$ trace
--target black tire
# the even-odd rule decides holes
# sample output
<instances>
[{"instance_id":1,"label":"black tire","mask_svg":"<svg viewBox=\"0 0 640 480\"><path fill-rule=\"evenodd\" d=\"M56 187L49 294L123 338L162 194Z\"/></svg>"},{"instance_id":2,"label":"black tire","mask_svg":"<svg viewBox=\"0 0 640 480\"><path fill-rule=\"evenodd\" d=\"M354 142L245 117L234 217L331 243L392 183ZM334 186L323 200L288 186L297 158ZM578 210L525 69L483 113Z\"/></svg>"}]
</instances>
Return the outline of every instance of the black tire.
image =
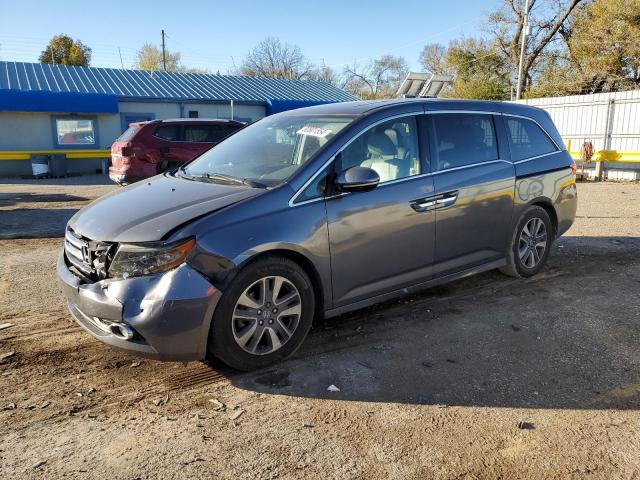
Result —
<instances>
[{"instance_id":1,"label":"black tire","mask_svg":"<svg viewBox=\"0 0 640 480\"><path fill-rule=\"evenodd\" d=\"M246 371L262 368L281 361L293 354L301 345L306 337L312 324L315 310L315 298L312 284L304 270L295 262L285 257L275 255L261 258L247 265L233 279L225 290L214 312L208 340L208 347L209 353L235 369ZM237 302L246 289L262 278L272 276L283 277L294 285L299 294L301 306L296 328L291 335L281 347L271 353L261 354L253 354L246 351L238 343L234 335L234 322L233 317Z\"/></svg>"},{"instance_id":2,"label":"black tire","mask_svg":"<svg viewBox=\"0 0 640 480\"><path fill-rule=\"evenodd\" d=\"M506 275L517 278L527 278L537 274L544 268L549 255L554 235L554 229L549 215L545 209L539 206L533 205L528 207L522 215L515 228L513 233L507 254L507 265L500 268L500 271ZM520 237L525 226L536 219L540 220L544 226L546 234L545 241L544 250L539 256L534 266L529 266L522 260L519 252L521 245ZM529 260L529 257L524 258Z\"/></svg>"}]
</instances>

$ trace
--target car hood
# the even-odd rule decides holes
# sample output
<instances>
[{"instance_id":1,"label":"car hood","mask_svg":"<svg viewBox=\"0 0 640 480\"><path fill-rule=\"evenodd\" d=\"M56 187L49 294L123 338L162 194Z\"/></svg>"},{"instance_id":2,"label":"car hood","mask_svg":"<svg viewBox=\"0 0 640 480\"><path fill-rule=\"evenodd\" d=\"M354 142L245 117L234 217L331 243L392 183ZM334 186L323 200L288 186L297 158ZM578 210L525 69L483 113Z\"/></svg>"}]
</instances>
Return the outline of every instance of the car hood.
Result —
<instances>
[{"instance_id":1,"label":"car hood","mask_svg":"<svg viewBox=\"0 0 640 480\"><path fill-rule=\"evenodd\" d=\"M196 217L215 211L243 200L263 193L265 190L246 186L226 185L189 180L168 175L160 175L112 192L98 199L76 213L69 222L69 226L78 234L93 240L119 242L144 242L161 240L165 234L174 228Z\"/></svg>"}]
</instances>

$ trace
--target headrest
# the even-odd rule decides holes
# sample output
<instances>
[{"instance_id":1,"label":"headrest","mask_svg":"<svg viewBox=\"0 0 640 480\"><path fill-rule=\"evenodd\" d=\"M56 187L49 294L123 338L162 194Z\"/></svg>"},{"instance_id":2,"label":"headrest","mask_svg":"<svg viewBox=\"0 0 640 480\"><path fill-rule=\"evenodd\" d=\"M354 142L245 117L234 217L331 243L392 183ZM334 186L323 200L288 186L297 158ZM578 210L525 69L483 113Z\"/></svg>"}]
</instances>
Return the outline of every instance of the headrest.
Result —
<instances>
[{"instance_id":1,"label":"headrest","mask_svg":"<svg viewBox=\"0 0 640 480\"><path fill-rule=\"evenodd\" d=\"M374 133L369 136L367 142L367 146L369 153L373 156L385 156L396 155L397 151L395 146L388 136L383 133Z\"/></svg>"}]
</instances>

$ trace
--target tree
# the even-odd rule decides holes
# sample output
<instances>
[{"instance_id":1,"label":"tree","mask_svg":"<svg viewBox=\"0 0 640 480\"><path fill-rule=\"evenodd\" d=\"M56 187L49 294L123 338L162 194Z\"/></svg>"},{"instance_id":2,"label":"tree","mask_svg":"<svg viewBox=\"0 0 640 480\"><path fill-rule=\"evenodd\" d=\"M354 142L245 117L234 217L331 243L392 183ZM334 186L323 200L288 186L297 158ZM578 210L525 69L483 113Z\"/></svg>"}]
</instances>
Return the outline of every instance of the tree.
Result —
<instances>
[{"instance_id":1,"label":"tree","mask_svg":"<svg viewBox=\"0 0 640 480\"><path fill-rule=\"evenodd\" d=\"M162 50L156 46L150 43L145 43L136 54L136 61L134 68L141 70L163 70L164 68ZM179 52L170 52L165 49L166 67L166 71L181 71L185 69L180 65L181 55Z\"/></svg>"},{"instance_id":2,"label":"tree","mask_svg":"<svg viewBox=\"0 0 640 480\"><path fill-rule=\"evenodd\" d=\"M288 79L294 79L298 80L307 78L312 70L312 66L306 59L298 46L281 42L278 38L272 37L268 37L257 45L244 59L239 70L242 75L253 76L260 76L269 78Z\"/></svg>"},{"instance_id":3,"label":"tree","mask_svg":"<svg viewBox=\"0 0 640 480\"><path fill-rule=\"evenodd\" d=\"M446 63L447 48L443 45L438 43L426 44L419 57L419 62L423 69L428 72L439 75L448 75L452 74L451 70Z\"/></svg>"},{"instance_id":4,"label":"tree","mask_svg":"<svg viewBox=\"0 0 640 480\"><path fill-rule=\"evenodd\" d=\"M307 79L311 80L322 81L326 83L342 88L343 84L343 81L335 70L329 66L325 65L324 62L319 66L313 68L308 72Z\"/></svg>"},{"instance_id":5,"label":"tree","mask_svg":"<svg viewBox=\"0 0 640 480\"><path fill-rule=\"evenodd\" d=\"M396 92L407 73L408 69L407 64L404 58L391 55L384 55L361 67L354 62L353 66L345 68L344 73L346 90L365 99L386 98L395 96Z\"/></svg>"},{"instance_id":6,"label":"tree","mask_svg":"<svg viewBox=\"0 0 640 480\"><path fill-rule=\"evenodd\" d=\"M483 40L471 39L452 41L445 55L444 62L445 71L449 74L453 74L454 78L451 92L446 95L461 98L493 100L503 100L509 98L510 77L510 70L508 61L495 45Z\"/></svg>"},{"instance_id":7,"label":"tree","mask_svg":"<svg viewBox=\"0 0 640 480\"><path fill-rule=\"evenodd\" d=\"M596 0L585 8L577 13L571 24L563 33L566 40L576 81L573 86L573 91L577 93L592 93L640 87L640 0Z\"/></svg>"},{"instance_id":8,"label":"tree","mask_svg":"<svg viewBox=\"0 0 640 480\"><path fill-rule=\"evenodd\" d=\"M79 40L74 40L69 36L65 34L61 34L53 37L47 46L40 54L39 59L40 63L60 65L85 66L89 66L91 58L91 48L84 44Z\"/></svg>"},{"instance_id":9,"label":"tree","mask_svg":"<svg viewBox=\"0 0 640 480\"><path fill-rule=\"evenodd\" d=\"M533 67L545 49L558 39L560 30L567 25L570 15L583 0L529 0L529 10L528 23L530 30L527 40L527 48L525 52L523 66L523 85L531 84L533 78ZM493 36L503 53L509 59L513 72L517 67L520 54L520 46L523 33L525 12L525 0L502 0L503 5L490 15L487 28Z\"/></svg>"}]
</instances>

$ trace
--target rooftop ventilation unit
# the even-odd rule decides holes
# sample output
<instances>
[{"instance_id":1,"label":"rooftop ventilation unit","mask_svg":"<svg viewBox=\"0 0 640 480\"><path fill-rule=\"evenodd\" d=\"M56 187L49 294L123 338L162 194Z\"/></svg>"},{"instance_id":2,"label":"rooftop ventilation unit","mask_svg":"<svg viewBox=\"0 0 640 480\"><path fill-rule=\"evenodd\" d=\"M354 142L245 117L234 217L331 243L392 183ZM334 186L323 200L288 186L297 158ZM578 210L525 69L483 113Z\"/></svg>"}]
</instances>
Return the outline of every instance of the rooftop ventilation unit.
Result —
<instances>
[{"instance_id":1,"label":"rooftop ventilation unit","mask_svg":"<svg viewBox=\"0 0 640 480\"><path fill-rule=\"evenodd\" d=\"M453 81L453 76L447 75L438 75L430 73L426 73L410 72L402 83L395 96L406 98L435 98L445 86Z\"/></svg>"}]
</instances>

